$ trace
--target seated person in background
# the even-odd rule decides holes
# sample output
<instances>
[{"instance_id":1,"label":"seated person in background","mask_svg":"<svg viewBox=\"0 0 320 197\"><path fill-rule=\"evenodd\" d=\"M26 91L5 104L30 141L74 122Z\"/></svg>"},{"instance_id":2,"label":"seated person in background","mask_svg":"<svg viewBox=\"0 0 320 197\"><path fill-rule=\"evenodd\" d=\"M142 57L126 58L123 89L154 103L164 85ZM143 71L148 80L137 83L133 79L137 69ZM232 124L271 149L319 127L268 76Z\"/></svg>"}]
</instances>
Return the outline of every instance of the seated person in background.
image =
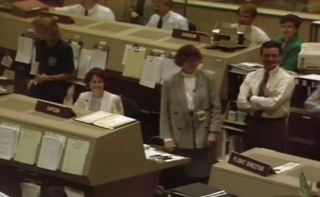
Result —
<instances>
[{"instance_id":1,"label":"seated person in background","mask_svg":"<svg viewBox=\"0 0 320 197\"><path fill-rule=\"evenodd\" d=\"M251 43L258 44L262 44L265 42L270 40L270 39L266 33L260 28L254 25L253 24L254 21L257 15L257 9L254 3L246 3L242 5L241 5L238 10L238 23L231 26L241 27L242 25L247 26L250 28L250 35L251 33L249 40L250 38Z\"/></svg>"},{"instance_id":2,"label":"seated person in background","mask_svg":"<svg viewBox=\"0 0 320 197\"><path fill-rule=\"evenodd\" d=\"M74 65L72 48L68 44L68 43L62 40L60 34L58 26L56 22L53 18L49 17L40 17L35 19L32 23L34 29L37 37L36 44L35 42L36 50L36 60L38 63L38 73L34 78L28 82L28 88L30 95L37 98L59 103L62 103L70 83L66 82L73 77L74 69Z\"/></svg>"},{"instance_id":3,"label":"seated person in background","mask_svg":"<svg viewBox=\"0 0 320 197\"><path fill-rule=\"evenodd\" d=\"M281 67L287 70L293 71L297 72L298 55L300 51L302 43L303 43L303 39L298 36L299 27L300 27L302 21L300 17L297 16L292 14L287 14L289 15L282 16L280 22L283 35L275 40L281 44L283 51L283 55L282 60Z\"/></svg>"},{"instance_id":4,"label":"seated person in background","mask_svg":"<svg viewBox=\"0 0 320 197\"><path fill-rule=\"evenodd\" d=\"M92 18L105 20L110 21L115 21L115 16L111 9L102 5L98 4L98 0L81 0L81 2L82 3L73 5L62 7L58 7L54 8L55 11L62 12L70 14L86 16L92 17Z\"/></svg>"},{"instance_id":5,"label":"seated person in background","mask_svg":"<svg viewBox=\"0 0 320 197\"><path fill-rule=\"evenodd\" d=\"M172 0L153 0L153 2L155 14L152 15L146 26L155 27L161 29L170 30L177 29L188 30L188 22L186 18L185 18L181 15L171 10L172 8Z\"/></svg>"},{"instance_id":6,"label":"seated person in background","mask_svg":"<svg viewBox=\"0 0 320 197\"><path fill-rule=\"evenodd\" d=\"M75 104L75 106L85 110L94 111L104 111L119 114L123 114L124 112L122 102L120 97L105 90L107 78L106 73L103 69L99 68L92 68L85 76L85 82L87 86L90 91L86 92L80 94Z\"/></svg>"},{"instance_id":7,"label":"seated person in background","mask_svg":"<svg viewBox=\"0 0 320 197\"><path fill-rule=\"evenodd\" d=\"M152 15L154 12L152 1L153 0L132 0L131 2L131 6L129 14L130 16L130 22L132 23L145 25L148 21L148 20Z\"/></svg>"},{"instance_id":8,"label":"seated person in background","mask_svg":"<svg viewBox=\"0 0 320 197\"><path fill-rule=\"evenodd\" d=\"M306 110L318 116L320 115L320 86L317 86L317 89L309 96L305 102L305 106Z\"/></svg>"}]
</instances>

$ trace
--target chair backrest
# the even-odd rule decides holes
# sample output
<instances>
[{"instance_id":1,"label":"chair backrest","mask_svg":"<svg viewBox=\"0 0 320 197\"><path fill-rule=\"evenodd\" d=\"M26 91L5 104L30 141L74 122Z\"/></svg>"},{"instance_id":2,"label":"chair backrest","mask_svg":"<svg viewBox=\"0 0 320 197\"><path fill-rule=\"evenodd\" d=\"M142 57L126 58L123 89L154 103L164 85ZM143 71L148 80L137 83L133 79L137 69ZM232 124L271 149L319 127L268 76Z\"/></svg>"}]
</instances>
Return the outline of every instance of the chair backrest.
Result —
<instances>
[{"instance_id":1,"label":"chair backrest","mask_svg":"<svg viewBox=\"0 0 320 197\"><path fill-rule=\"evenodd\" d=\"M189 31L197 31L197 27L192 23L189 21L188 24Z\"/></svg>"},{"instance_id":2,"label":"chair backrest","mask_svg":"<svg viewBox=\"0 0 320 197\"><path fill-rule=\"evenodd\" d=\"M139 106L136 101L128 97L121 95L121 98L124 110L124 115L129 117L134 118L139 120L141 115L141 111Z\"/></svg>"}]
</instances>

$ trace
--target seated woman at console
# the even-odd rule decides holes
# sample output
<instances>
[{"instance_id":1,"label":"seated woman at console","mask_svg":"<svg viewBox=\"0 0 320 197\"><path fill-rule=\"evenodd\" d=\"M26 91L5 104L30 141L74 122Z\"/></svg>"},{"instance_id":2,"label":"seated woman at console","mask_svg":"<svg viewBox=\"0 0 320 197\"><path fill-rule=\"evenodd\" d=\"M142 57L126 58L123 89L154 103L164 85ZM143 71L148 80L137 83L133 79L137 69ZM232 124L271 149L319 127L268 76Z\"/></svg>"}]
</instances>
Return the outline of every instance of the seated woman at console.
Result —
<instances>
[{"instance_id":1,"label":"seated woman at console","mask_svg":"<svg viewBox=\"0 0 320 197\"><path fill-rule=\"evenodd\" d=\"M85 82L87 86L90 91L85 92L80 94L74 106L84 109L92 111L100 111L98 110L119 114L123 114L124 112L122 102L120 97L107 91L105 91L106 83L107 78L106 73L103 69L99 68L93 68L85 75Z\"/></svg>"}]
</instances>

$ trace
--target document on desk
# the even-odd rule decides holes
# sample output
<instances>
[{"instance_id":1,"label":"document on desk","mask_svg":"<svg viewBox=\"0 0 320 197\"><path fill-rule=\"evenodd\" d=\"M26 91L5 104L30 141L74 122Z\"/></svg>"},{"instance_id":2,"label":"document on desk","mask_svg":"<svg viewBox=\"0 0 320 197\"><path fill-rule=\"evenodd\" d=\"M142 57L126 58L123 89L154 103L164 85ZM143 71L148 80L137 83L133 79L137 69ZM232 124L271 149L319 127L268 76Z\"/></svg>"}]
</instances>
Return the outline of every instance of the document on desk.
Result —
<instances>
[{"instance_id":1,"label":"document on desk","mask_svg":"<svg viewBox=\"0 0 320 197\"><path fill-rule=\"evenodd\" d=\"M56 133L48 132L42 137L42 140L41 147L37 166L39 167L51 170L57 170L59 167L63 151L65 146L66 138L65 136Z\"/></svg>"},{"instance_id":2,"label":"document on desk","mask_svg":"<svg viewBox=\"0 0 320 197\"><path fill-rule=\"evenodd\" d=\"M155 88L155 85L160 82L161 74L161 69L162 61L164 57L160 56L154 56L148 55L145 61L140 79L139 84L150 88Z\"/></svg>"},{"instance_id":3,"label":"document on desk","mask_svg":"<svg viewBox=\"0 0 320 197\"><path fill-rule=\"evenodd\" d=\"M116 128L132 122L136 121L135 119L121 115L117 114L113 114L108 112L102 111L96 111L98 112L94 112L87 115L75 118L75 120L86 123L95 125L101 127L109 129L114 129Z\"/></svg>"},{"instance_id":4,"label":"document on desk","mask_svg":"<svg viewBox=\"0 0 320 197\"><path fill-rule=\"evenodd\" d=\"M30 64L32 58L32 54L34 46L34 42L33 38L28 37L24 36L19 36L18 38L18 42L17 53L15 59L16 62L22 62L20 63Z\"/></svg>"},{"instance_id":5,"label":"document on desk","mask_svg":"<svg viewBox=\"0 0 320 197\"><path fill-rule=\"evenodd\" d=\"M176 73L181 71L181 67L177 66L174 62L173 58L170 58L166 57L162 60L161 69L161 83L162 85L164 81L171 76Z\"/></svg>"},{"instance_id":6,"label":"document on desk","mask_svg":"<svg viewBox=\"0 0 320 197\"><path fill-rule=\"evenodd\" d=\"M185 159L185 157L180 156L164 152L156 149L152 147L143 146L145 147L145 153L146 159L161 163L165 162L169 162L174 161Z\"/></svg>"},{"instance_id":7,"label":"document on desk","mask_svg":"<svg viewBox=\"0 0 320 197\"><path fill-rule=\"evenodd\" d=\"M19 137L20 130L20 126L9 123L1 123L0 128L0 158L8 160L12 159L16 151L17 146Z\"/></svg>"},{"instance_id":8,"label":"document on desk","mask_svg":"<svg viewBox=\"0 0 320 197\"><path fill-rule=\"evenodd\" d=\"M15 155L14 160L20 162L32 165L36 162L36 158L38 151L39 146L41 139L42 134L40 131L29 128L22 128L19 140L17 151Z\"/></svg>"},{"instance_id":9,"label":"document on desk","mask_svg":"<svg viewBox=\"0 0 320 197\"><path fill-rule=\"evenodd\" d=\"M124 67L122 75L128 77L139 79L141 75L142 69L144 64L146 53L146 48L144 47L132 46L132 48L129 48L128 51L125 52L124 63Z\"/></svg>"},{"instance_id":10,"label":"document on desk","mask_svg":"<svg viewBox=\"0 0 320 197\"><path fill-rule=\"evenodd\" d=\"M64 172L73 174L78 175L83 175L83 172L86 160L87 155L89 150L90 143L87 141L82 140L78 139L68 138L65 152L61 170Z\"/></svg>"}]
</instances>

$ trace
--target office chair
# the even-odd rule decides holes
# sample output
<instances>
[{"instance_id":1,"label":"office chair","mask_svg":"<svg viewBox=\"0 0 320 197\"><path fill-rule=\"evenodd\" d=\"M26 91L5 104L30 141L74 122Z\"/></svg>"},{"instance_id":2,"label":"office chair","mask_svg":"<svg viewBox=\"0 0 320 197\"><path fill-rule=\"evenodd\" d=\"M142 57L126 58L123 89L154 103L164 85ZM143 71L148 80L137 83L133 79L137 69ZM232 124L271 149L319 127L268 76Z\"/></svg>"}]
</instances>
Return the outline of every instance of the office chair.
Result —
<instances>
[{"instance_id":1,"label":"office chair","mask_svg":"<svg viewBox=\"0 0 320 197\"><path fill-rule=\"evenodd\" d=\"M192 23L189 21L188 23L188 27L189 31L197 31L197 27Z\"/></svg>"}]
</instances>

